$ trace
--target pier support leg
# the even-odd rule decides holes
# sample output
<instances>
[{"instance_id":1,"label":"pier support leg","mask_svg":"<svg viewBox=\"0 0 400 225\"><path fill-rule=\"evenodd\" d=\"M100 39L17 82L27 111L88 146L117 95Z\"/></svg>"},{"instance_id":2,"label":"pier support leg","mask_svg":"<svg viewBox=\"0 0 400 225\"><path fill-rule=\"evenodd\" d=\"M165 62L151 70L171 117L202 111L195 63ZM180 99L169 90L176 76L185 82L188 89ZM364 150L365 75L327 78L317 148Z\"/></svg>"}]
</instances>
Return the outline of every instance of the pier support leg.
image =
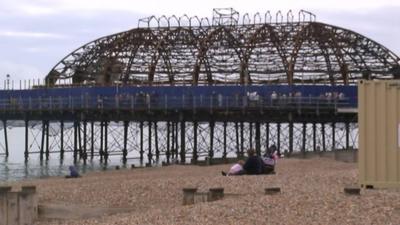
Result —
<instances>
[{"instance_id":1,"label":"pier support leg","mask_svg":"<svg viewBox=\"0 0 400 225\"><path fill-rule=\"evenodd\" d=\"M181 136L181 147L180 145L181 149L180 154L181 162L183 165L186 161L186 157L185 140L185 121L181 121L181 130L180 128Z\"/></svg>"},{"instance_id":2,"label":"pier support leg","mask_svg":"<svg viewBox=\"0 0 400 225\"><path fill-rule=\"evenodd\" d=\"M251 122L249 122L249 143L250 149L253 149L253 123Z\"/></svg>"},{"instance_id":3,"label":"pier support leg","mask_svg":"<svg viewBox=\"0 0 400 225\"><path fill-rule=\"evenodd\" d=\"M192 161L195 165L197 163L198 155L197 142L198 122L194 122L193 125L193 157Z\"/></svg>"},{"instance_id":4,"label":"pier support leg","mask_svg":"<svg viewBox=\"0 0 400 225\"><path fill-rule=\"evenodd\" d=\"M240 152L240 145L239 141L240 143L239 136L239 129L238 122L235 122L235 126L236 140L236 154L238 158L241 157Z\"/></svg>"},{"instance_id":5,"label":"pier support leg","mask_svg":"<svg viewBox=\"0 0 400 225\"><path fill-rule=\"evenodd\" d=\"M151 165L152 163L152 156L153 158L152 149L152 124L149 120L148 125L148 155L147 153L148 157L148 164Z\"/></svg>"},{"instance_id":6,"label":"pier support leg","mask_svg":"<svg viewBox=\"0 0 400 225\"><path fill-rule=\"evenodd\" d=\"M39 152L40 156L40 161L44 160L43 159L44 150L45 138L45 121L42 121L42 132L41 141L40 154Z\"/></svg>"},{"instance_id":7,"label":"pier support leg","mask_svg":"<svg viewBox=\"0 0 400 225\"><path fill-rule=\"evenodd\" d=\"M215 122L213 121L209 123L210 127L210 142L209 157L211 160L214 156L214 151L213 147L214 149L213 143L214 145L214 134Z\"/></svg>"},{"instance_id":8,"label":"pier support leg","mask_svg":"<svg viewBox=\"0 0 400 225\"><path fill-rule=\"evenodd\" d=\"M325 127L325 123L321 123L322 141L322 150L325 151L326 151L326 142Z\"/></svg>"},{"instance_id":9,"label":"pier support leg","mask_svg":"<svg viewBox=\"0 0 400 225\"><path fill-rule=\"evenodd\" d=\"M103 150L103 141L104 135L103 130L104 130L103 128L104 124L102 120L100 123L100 148L99 152L100 158L100 162L103 162L104 153Z\"/></svg>"},{"instance_id":10,"label":"pier support leg","mask_svg":"<svg viewBox=\"0 0 400 225\"><path fill-rule=\"evenodd\" d=\"M174 159L175 159L175 139L176 141L175 136L175 123L173 122L171 122L171 158Z\"/></svg>"},{"instance_id":11,"label":"pier support leg","mask_svg":"<svg viewBox=\"0 0 400 225\"><path fill-rule=\"evenodd\" d=\"M167 143L166 156L167 164L171 163L170 162L170 154L171 154L170 150L170 146L171 138L170 140L171 135L170 130L171 132L170 127L170 123L168 120L167 125Z\"/></svg>"},{"instance_id":12,"label":"pier support leg","mask_svg":"<svg viewBox=\"0 0 400 225\"><path fill-rule=\"evenodd\" d=\"M78 162L77 161L78 151L78 122L76 121L74 121L74 144L73 155L74 163Z\"/></svg>"},{"instance_id":13,"label":"pier support leg","mask_svg":"<svg viewBox=\"0 0 400 225\"><path fill-rule=\"evenodd\" d=\"M27 162L29 157L29 121L27 120L25 120L25 153L24 151L25 162Z\"/></svg>"},{"instance_id":14,"label":"pier support leg","mask_svg":"<svg viewBox=\"0 0 400 225\"><path fill-rule=\"evenodd\" d=\"M143 145L143 121L141 121L139 125L140 131L140 153L139 151L140 155L140 164L143 165L144 154Z\"/></svg>"},{"instance_id":15,"label":"pier support leg","mask_svg":"<svg viewBox=\"0 0 400 225\"><path fill-rule=\"evenodd\" d=\"M82 157L84 161L85 164L87 160L87 123L86 119L83 123L83 152Z\"/></svg>"},{"instance_id":16,"label":"pier support leg","mask_svg":"<svg viewBox=\"0 0 400 225\"><path fill-rule=\"evenodd\" d=\"M108 162L109 153L108 150L108 123L110 122L106 121L104 123L104 133L105 131L104 136L104 156L105 164L109 163Z\"/></svg>"},{"instance_id":17,"label":"pier support leg","mask_svg":"<svg viewBox=\"0 0 400 225\"><path fill-rule=\"evenodd\" d=\"M157 122L154 122L154 128L155 146L156 162L159 163L160 153L159 147L158 144L158 126Z\"/></svg>"},{"instance_id":18,"label":"pier support leg","mask_svg":"<svg viewBox=\"0 0 400 225\"><path fill-rule=\"evenodd\" d=\"M62 119L60 122L60 161L63 161L64 157L64 122Z\"/></svg>"},{"instance_id":19,"label":"pier support leg","mask_svg":"<svg viewBox=\"0 0 400 225\"><path fill-rule=\"evenodd\" d=\"M7 121L5 120L3 120L4 135L5 147L5 155L7 159L9 155L8 141L7 130Z\"/></svg>"},{"instance_id":20,"label":"pier support leg","mask_svg":"<svg viewBox=\"0 0 400 225\"><path fill-rule=\"evenodd\" d=\"M312 125L313 133L313 151L315 152L317 151L317 147L316 132L316 124L315 121Z\"/></svg>"},{"instance_id":21,"label":"pier support leg","mask_svg":"<svg viewBox=\"0 0 400 225\"><path fill-rule=\"evenodd\" d=\"M225 159L226 159L227 155L227 124L226 120L223 124L223 153L222 158Z\"/></svg>"},{"instance_id":22,"label":"pier support leg","mask_svg":"<svg viewBox=\"0 0 400 225\"><path fill-rule=\"evenodd\" d=\"M255 124L255 144L257 155L261 156L261 142L260 138L261 140L260 128L260 124L261 123L257 122Z\"/></svg>"},{"instance_id":23,"label":"pier support leg","mask_svg":"<svg viewBox=\"0 0 400 225\"><path fill-rule=\"evenodd\" d=\"M82 138L81 131L81 121L79 121L78 124L78 130L77 128L78 134L78 147L79 159L82 159L83 157L82 139L81 136Z\"/></svg>"},{"instance_id":24,"label":"pier support leg","mask_svg":"<svg viewBox=\"0 0 400 225\"><path fill-rule=\"evenodd\" d=\"M93 160L94 156L94 121L91 121L91 160Z\"/></svg>"},{"instance_id":25,"label":"pier support leg","mask_svg":"<svg viewBox=\"0 0 400 225\"><path fill-rule=\"evenodd\" d=\"M176 122L175 125L175 159L178 160L179 151L178 136L179 138L178 133L179 133L178 131L179 125L178 127L178 122Z\"/></svg>"},{"instance_id":26,"label":"pier support leg","mask_svg":"<svg viewBox=\"0 0 400 225\"><path fill-rule=\"evenodd\" d=\"M280 143L281 125L279 122L277 125L277 145L278 155L282 154L281 153L280 148Z\"/></svg>"},{"instance_id":27,"label":"pier support leg","mask_svg":"<svg viewBox=\"0 0 400 225\"><path fill-rule=\"evenodd\" d=\"M244 126L243 122L240 122L240 152L241 156L244 156Z\"/></svg>"},{"instance_id":28,"label":"pier support leg","mask_svg":"<svg viewBox=\"0 0 400 225\"><path fill-rule=\"evenodd\" d=\"M46 156L46 160L49 160L50 151L49 146L49 121L46 121L45 125L46 123L46 153L45 151Z\"/></svg>"},{"instance_id":29,"label":"pier support leg","mask_svg":"<svg viewBox=\"0 0 400 225\"><path fill-rule=\"evenodd\" d=\"M345 123L346 135L346 150L349 150L350 148L350 123L348 122Z\"/></svg>"},{"instance_id":30,"label":"pier support leg","mask_svg":"<svg viewBox=\"0 0 400 225\"><path fill-rule=\"evenodd\" d=\"M129 123L129 121L124 121L124 131L123 148L123 155L122 159L124 165L125 164L127 163L127 153L128 155L127 148L128 131Z\"/></svg>"},{"instance_id":31,"label":"pier support leg","mask_svg":"<svg viewBox=\"0 0 400 225\"><path fill-rule=\"evenodd\" d=\"M292 154L293 152L293 135L294 137L293 129L294 125L293 122L290 122L289 125L289 154Z\"/></svg>"},{"instance_id":32,"label":"pier support leg","mask_svg":"<svg viewBox=\"0 0 400 225\"><path fill-rule=\"evenodd\" d=\"M266 132L265 130L266 134L265 133L266 137L266 153L271 154L269 147L270 135L270 131L269 133L270 129L270 123L267 122L266 125Z\"/></svg>"},{"instance_id":33,"label":"pier support leg","mask_svg":"<svg viewBox=\"0 0 400 225\"><path fill-rule=\"evenodd\" d=\"M302 136L302 153L305 154L306 150L306 134L307 124L305 123L303 123Z\"/></svg>"},{"instance_id":34,"label":"pier support leg","mask_svg":"<svg viewBox=\"0 0 400 225\"><path fill-rule=\"evenodd\" d=\"M333 152L336 148L336 140L335 135L336 131L335 127L336 129L336 125L334 121L332 124L332 150Z\"/></svg>"}]
</instances>

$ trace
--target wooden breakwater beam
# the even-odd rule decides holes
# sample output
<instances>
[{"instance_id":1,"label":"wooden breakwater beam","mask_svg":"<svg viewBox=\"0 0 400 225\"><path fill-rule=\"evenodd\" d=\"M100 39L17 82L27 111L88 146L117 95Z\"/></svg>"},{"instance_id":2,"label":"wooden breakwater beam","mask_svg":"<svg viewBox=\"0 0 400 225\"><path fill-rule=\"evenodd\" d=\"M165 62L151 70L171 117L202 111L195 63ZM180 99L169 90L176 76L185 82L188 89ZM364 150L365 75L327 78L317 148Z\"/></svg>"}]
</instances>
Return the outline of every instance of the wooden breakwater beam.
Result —
<instances>
[{"instance_id":1,"label":"wooden breakwater beam","mask_svg":"<svg viewBox=\"0 0 400 225\"><path fill-rule=\"evenodd\" d=\"M195 195L197 191L197 188L183 188L183 205L190 205L194 204L195 200Z\"/></svg>"},{"instance_id":2,"label":"wooden breakwater beam","mask_svg":"<svg viewBox=\"0 0 400 225\"><path fill-rule=\"evenodd\" d=\"M268 187L270 188L265 188L265 194L268 195L272 195L277 194L281 192L281 189L278 187Z\"/></svg>"},{"instance_id":3,"label":"wooden breakwater beam","mask_svg":"<svg viewBox=\"0 0 400 225\"><path fill-rule=\"evenodd\" d=\"M11 186L0 186L0 225L7 225L8 217L7 197L7 193L11 191Z\"/></svg>"},{"instance_id":4,"label":"wooden breakwater beam","mask_svg":"<svg viewBox=\"0 0 400 225\"><path fill-rule=\"evenodd\" d=\"M20 193L19 194L19 209L20 225L27 225L38 219L38 198L36 192L36 186L23 186Z\"/></svg>"},{"instance_id":5,"label":"wooden breakwater beam","mask_svg":"<svg viewBox=\"0 0 400 225\"><path fill-rule=\"evenodd\" d=\"M360 195L360 188L358 187L345 187L344 189L344 193L348 195Z\"/></svg>"},{"instance_id":6,"label":"wooden breakwater beam","mask_svg":"<svg viewBox=\"0 0 400 225\"><path fill-rule=\"evenodd\" d=\"M208 202L215 201L219 200L224 198L224 188L210 188L208 193L207 200Z\"/></svg>"},{"instance_id":7,"label":"wooden breakwater beam","mask_svg":"<svg viewBox=\"0 0 400 225\"><path fill-rule=\"evenodd\" d=\"M0 187L0 225L32 225L38 217L38 204L35 186L23 186L20 192L10 191L13 189L9 186Z\"/></svg>"},{"instance_id":8,"label":"wooden breakwater beam","mask_svg":"<svg viewBox=\"0 0 400 225\"><path fill-rule=\"evenodd\" d=\"M183 205L190 205L201 202L211 202L219 200L224 198L224 188L210 188L208 192L197 192L198 188L183 188Z\"/></svg>"}]
</instances>

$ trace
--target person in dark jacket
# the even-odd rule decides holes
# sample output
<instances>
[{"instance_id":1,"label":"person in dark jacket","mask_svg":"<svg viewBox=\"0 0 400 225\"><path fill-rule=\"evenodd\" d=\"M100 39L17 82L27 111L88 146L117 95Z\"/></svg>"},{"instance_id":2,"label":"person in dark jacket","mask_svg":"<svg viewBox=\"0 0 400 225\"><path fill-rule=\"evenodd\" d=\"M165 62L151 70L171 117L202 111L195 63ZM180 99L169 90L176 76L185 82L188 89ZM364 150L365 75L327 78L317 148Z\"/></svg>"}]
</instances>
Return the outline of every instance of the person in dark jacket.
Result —
<instances>
[{"instance_id":1,"label":"person in dark jacket","mask_svg":"<svg viewBox=\"0 0 400 225\"><path fill-rule=\"evenodd\" d=\"M264 173L263 172L263 163L261 158L257 155L254 149L250 149L248 151L247 150L248 158L243 166L244 171L245 169L246 174L252 175L256 175Z\"/></svg>"},{"instance_id":2,"label":"person in dark jacket","mask_svg":"<svg viewBox=\"0 0 400 225\"><path fill-rule=\"evenodd\" d=\"M76 178L80 177L80 175L75 166L69 166L70 175L69 175L64 178Z\"/></svg>"}]
</instances>

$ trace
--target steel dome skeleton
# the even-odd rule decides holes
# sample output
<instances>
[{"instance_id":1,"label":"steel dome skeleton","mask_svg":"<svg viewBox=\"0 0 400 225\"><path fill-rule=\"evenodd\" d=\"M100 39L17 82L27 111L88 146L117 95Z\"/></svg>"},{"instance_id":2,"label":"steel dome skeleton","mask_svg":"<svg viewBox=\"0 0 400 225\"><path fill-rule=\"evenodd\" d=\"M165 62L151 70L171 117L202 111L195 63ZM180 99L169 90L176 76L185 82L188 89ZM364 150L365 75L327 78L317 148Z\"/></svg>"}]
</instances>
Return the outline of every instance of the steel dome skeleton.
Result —
<instances>
[{"instance_id":1,"label":"steel dome skeleton","mask_svg":"<svg viewBox=\"0 0 400 225\"><path fill-rule=\"evenodd\" d=\"M302 83L351 84L364 77L379 79L393 78L393 71L399 68L400 58L380 44L358 33L342 28L316 21L315 14L302 10L298 13L297 22L291 10L285 16L280 10L273 17L269 11L263 15L256 13L253 17L246 13L241 17L234 9L214 9L212 21L207 18L183 16L162 16L158 18L154 16L139 20L137 28L97 39L75 50L59 62L46 77L47 85L56 85L65 82L76 84L97 84L102 85L115 83L149 85L176 85L255 84L276 83L291 84Z\"/></svg>"}]
</instances>

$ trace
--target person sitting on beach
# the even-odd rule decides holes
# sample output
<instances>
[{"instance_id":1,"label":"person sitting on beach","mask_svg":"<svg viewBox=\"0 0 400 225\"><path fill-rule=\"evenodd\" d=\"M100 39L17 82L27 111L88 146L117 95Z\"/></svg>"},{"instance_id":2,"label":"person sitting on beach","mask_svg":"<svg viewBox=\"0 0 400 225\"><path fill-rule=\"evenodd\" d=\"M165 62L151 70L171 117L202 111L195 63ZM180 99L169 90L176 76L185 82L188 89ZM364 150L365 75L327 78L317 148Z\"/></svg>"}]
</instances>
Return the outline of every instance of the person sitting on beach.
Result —
<instances>
[{"instance_id":1,"label":"person sitting on beach","mask_svg":"<svg viewBox=\"0 0 400 225\"><path fill-rule=\"evenodd\" d=\"M264 168L264 166L261 157L259 157L256 153L254 149L249 149L247 152L248 156L249 156L246 161L243 165L242 168L244 169L240 170L238 169L240 169L239 165L235 166L236 164L233 166L232 166L235 172L236 171L233 175L256 175L263 174ZM222 171L222 175L226 176L227 175L226 173Z\"/></svg>"},{"instance_id":2,"label":"person sitting on beach","mask_svg":"<svg viewBox=\"0 0 400 225\"><path fill-rule=\"evenodd\" d=\"M278 157L279 159L278 154L276 150L271 154L268 154L268 153L264 155L262 159L264 167L263 168L263 173L266 174L274 174L275 172L275 167Z\"/></svg>"},{"instance_id":3,"label":"person sitting on beach","mask_svg":"<svg viewBox=\"0 0 400 225\"><path fill-rule=\"evenodd\" d=\"M231 167L228 173L227 173L223 171L221 172L223 176L231 176L238 175L242 175L246 172L243 169L244 162L243 160L239 160L238 162Z\"/></svg>"},{"instance_id":4,"label":"person sitting on beach","mask_svg":"<svg viewBox=\"0 0 400 225\"><path fill-rule=\"evenodd\" d=\"M69 166L70 175L68 175L64 178L79 178L80 176L80 175L75 166Z\"/></svg>"},{"instance_id":5,"label":"person sitting on beach","mask_svg":"<svg viewBox=\"0 0 400 225\"><path fill-rule=\"evenodd\" d=\"M251 175L255 175L262 174L263 170L263 164L262 160L256 153L254 149L249 149L248 152L247 150L248 158L243 166L243 168L246 174Z\"/></svg>"}]
</instances>

